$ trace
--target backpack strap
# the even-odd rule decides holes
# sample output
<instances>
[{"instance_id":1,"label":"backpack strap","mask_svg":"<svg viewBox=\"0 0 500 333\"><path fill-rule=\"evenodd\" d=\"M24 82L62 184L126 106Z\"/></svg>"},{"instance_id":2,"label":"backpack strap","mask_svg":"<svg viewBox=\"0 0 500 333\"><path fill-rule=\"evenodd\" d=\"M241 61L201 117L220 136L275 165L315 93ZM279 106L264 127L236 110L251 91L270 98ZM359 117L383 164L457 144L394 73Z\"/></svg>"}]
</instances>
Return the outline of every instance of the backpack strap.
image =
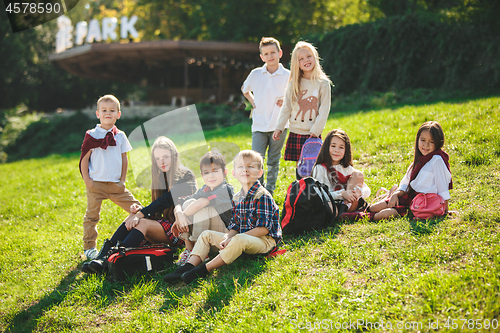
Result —
<instances>
[{"instance_id":1,"label":"backpack strap","mask_svg":"<svg viewBox=\"0 0 500 333\"><path fill-rule=\"evenodd\" d=\"M254 200L258 200L265 194L272 196L264 186L260 186L254 194L253 198Z\"/></svg>"}]
</instances>

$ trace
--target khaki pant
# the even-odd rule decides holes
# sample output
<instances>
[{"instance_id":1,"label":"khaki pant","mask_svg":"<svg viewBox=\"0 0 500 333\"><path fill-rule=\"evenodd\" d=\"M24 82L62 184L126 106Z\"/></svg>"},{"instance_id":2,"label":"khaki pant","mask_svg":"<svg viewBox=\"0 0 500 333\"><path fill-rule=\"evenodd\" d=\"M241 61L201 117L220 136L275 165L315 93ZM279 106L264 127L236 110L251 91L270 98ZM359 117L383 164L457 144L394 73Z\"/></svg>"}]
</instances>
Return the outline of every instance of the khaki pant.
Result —
<instances>
[{"instance_id":1,"label":"khaki pant","mask_svg":"<svg viewBox=\"0 0 500 333\"><path fill-rule=\"evenodd\" d=\"M130 206L135 203L140 205L140 203L125 186L120 186L119 183L109 182L100 182L94 181L92 187L87 189L87 209L84 217L83 228L84 236L83 234L84 250L90 249L96 246L96 240L98 235L97 228L97 224L99 220L102 201L106 199L109 199L128 212L130 211Z\"/></svg>"},{"instance_id":2,"label":"khaki pant","mask_svg":"<svg viewBox=\"0 0 500 333\"><path fill-rule=\"evenodd\" d=\"M275 240L271 236L267 235L259 237L252 236L244 234L236 234L231 240L225 249L220 250L219 254L224 262L228 264L232 263L235 260L244 252L250 254L268 253L276 244ZM211 245L213 245L220 249L220 243L225 239L225 235L226 234L214 231L208 230L201 234L196 243L191 254L199 256L202 260L207 257L210 250Z\"/></svg>"},{"instance_id":3,"label":"khaki pant","mask_svg":"<svg viewBox=\"0 0 500 333\"><path fill-rule=\"evenodd\" d=\"M194 214L189 220L193 223L189 227L190 233L183 233L178 237L184 240L188 240L196 242L201 233L206 230L212 230L217 231L223 233L227 233L228 231L223 221L214 207L210 206L206 206ZM182 206L183 210L187 208L192 202L196 201L196 199L188 199Z\"/></svg>"}]
</instances>

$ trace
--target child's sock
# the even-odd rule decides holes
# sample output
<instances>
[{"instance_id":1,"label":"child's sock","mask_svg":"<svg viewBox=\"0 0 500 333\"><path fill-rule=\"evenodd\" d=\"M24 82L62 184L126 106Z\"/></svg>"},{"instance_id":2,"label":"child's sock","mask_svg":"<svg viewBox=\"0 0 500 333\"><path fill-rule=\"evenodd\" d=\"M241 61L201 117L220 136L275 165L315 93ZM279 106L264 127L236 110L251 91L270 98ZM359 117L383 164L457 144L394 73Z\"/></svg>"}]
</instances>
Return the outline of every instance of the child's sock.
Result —
<instances>
[{"instance_id":1,"label":"child's sock","mask_svg":"<svg viewBox=\"0 0 500 333\"><path fill-rule=\"evenodd\" d=\"M201 264L203 265L198 266L191 270L182 274L181 278L186 284L190 284L191 283L198 278L206 277L209 273L207 269L205 264Z\"/></svg>"},{"instance_id":2,"label":"child's sock","mask_svg":"<svg viewBox=\"0 0 500 333\"><path fill-rule=\"evenodd\" d=\"M180 266L173 272L164 276L163 279L166 282L173 282L181 280L181 276L185 273L195 268L191 263L187 263L182 266Z\"/></svg>"},{"instance_id":3,"label":"child's sock","mask_svg":"<svg viewBox=\"0 0 500 333\"><path fill-rule=\"evenodd\" d=\"M122 246L127 247L138 247L144 239L144 234L140 231L136 229L132 229L127 236L121 243Z\"/></svg>"},{"instance_id":4,"label":"child's sock","mask_svg":"<svg viewBox=\"0 0 500 333\"><path fill-rule=\"evenodd\" d=\"M117 229L110 240L112 246L114 246L116 245L118 241L123 241L127 237L130 232L126 227L125 224L126 223L122 223Z\"/></svg>"}]
</instances>

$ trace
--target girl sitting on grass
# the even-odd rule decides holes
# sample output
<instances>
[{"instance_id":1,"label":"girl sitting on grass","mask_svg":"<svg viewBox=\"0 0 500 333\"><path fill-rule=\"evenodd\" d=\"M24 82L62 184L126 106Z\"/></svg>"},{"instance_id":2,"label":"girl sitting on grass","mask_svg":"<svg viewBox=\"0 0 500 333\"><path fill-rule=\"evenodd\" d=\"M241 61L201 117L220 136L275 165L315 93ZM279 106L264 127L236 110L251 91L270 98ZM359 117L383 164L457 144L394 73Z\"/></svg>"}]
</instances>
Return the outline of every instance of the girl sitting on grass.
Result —
<instances>
[{"instance_id":1,"label":"girl sitting on grass","mask_svg":"<svg viewBox=\"0 0 500 333\"><path fill-rule=\"evenodd\" d=\"M343 214L350 219L355 219L369 214L371 220L376 221L406 215L413 200L418 193L436 193L442 197L445 202L445 216L448 212L448 201L450 197L449 189L452 189L452 180L448 154L440 149L443 147L445 139L443 130L439 123L434 121L428 121L421 125L416 135L414 160L408 169L397 190L387 198L372 205L368 209L368 213L361 213L354 215Z\"/></svg>"},{"instance_id":2,"label":"girl sitting on grass","mask_svg":"<svg viewBox=\"0 0 500 333\"><path fill-rule=\"evenodd\" d=\"M328 133L319 153L312 173L312 177L327 185L334 200L343 200L344 207L344 211L351 212L358 209L362 209L366 204L364 198L369 197L371 192L369 187L364 182L364 176L362 172L354 168L353 165L350 139L345 131L338 129L334 129Z\"/></svg>"}]
</instances>

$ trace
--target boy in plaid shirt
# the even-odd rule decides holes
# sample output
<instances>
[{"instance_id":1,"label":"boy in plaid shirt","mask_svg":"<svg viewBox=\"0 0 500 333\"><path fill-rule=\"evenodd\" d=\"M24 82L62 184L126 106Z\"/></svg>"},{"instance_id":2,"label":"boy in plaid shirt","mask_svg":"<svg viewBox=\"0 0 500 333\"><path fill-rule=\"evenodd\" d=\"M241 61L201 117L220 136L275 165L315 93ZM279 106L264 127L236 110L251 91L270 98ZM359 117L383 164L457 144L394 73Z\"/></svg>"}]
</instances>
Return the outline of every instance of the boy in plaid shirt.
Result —
<instances>
[{"instance_id":1,"label":"boy in plaid shirt","mask_svg":"<svg viewBox=\"0 0 500 333\"><path fill-rule=\"evenodd\" d=\"M181 279L188 284L198 278L203 277L219 267L230 264L244 252L250 254L267 253L281 241L282 233L279 221L279 209L269 192L262 186L258 180L263 174L263 160L260 154L251 150L243 150L235 157L233 174L242 186L242 190L233 197L233 215L226 234L210 230L206 230L200 235L187 263L164 277L165 282L173 282ZM209 252L212 244L221 250L218 255L206 264L202 264Z\"/></svg>"}]
</instances>

